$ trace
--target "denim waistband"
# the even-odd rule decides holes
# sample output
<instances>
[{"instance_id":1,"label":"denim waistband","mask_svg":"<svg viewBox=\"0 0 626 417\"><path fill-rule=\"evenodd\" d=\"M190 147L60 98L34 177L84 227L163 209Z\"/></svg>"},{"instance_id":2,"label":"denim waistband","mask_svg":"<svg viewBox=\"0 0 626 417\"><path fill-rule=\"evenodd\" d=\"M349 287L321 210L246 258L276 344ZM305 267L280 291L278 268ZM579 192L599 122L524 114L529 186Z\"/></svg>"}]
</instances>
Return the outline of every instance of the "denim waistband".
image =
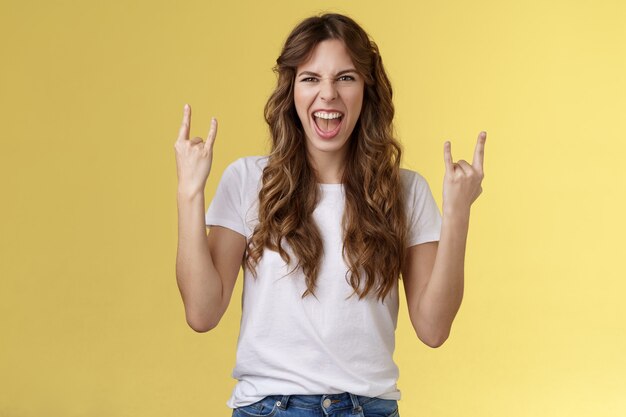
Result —
<instances>
[{"instance_id":1,"label":"denim waistband","mask_svg":"<svg viewBox=\"0 0 626 417\"><path fill-rule=\"evenodd\" d=\"M357 395L347 392L343 393L316 395L305 395L301 394L295 395L270 395L269 398L276 401L279 408L285 410L290 406L294 406L300 408L310 408L312 409L321 407L329 413L338 409L344 409L351 406L355 412L363 411L361 406L376 398Z\"/></svg>"}]
</instances>

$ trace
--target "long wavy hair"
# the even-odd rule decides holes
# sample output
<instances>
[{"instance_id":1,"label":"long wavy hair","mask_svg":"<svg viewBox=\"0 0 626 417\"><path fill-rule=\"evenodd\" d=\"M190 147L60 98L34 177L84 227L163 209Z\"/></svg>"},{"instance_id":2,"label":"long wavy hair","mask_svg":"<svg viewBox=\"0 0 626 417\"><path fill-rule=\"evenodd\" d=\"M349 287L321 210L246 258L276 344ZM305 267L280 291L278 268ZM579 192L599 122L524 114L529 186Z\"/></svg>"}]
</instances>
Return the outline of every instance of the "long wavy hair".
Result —
<instances>
[{"instance_id":1,"label":"long wavy hair","mask_svg":"<svg viewBox=\"0 0 626 417\"><path fill-rule=\"evenodd\" d=\"M264 115L270 131L272 148L262 175L262 187L259 193L259 221L249 241L245 261L256 278L255 266L259 263L265 248L278 252L287 265L291 265L291 253L298 259L294 269L301 267L305 277L307 288L302 297L313 294L324 250L320 232L312 217L320 195L315 173L307 156L304 131L294 105L294 86L297 67L309 58L317 44L327 39L337 39L343 42L357 70L365 80L362 110L349 140L342 180L345 194L345 207L342 223L344 233L342 255L349 269L345 278L354 289L360 300L374 288L378 299L384 299L399 278L405 260L406 222L400 171L402 149L395 137L392 123L394 115L391 84L385 72L378 48L365 31L351 18L338 14L326 14L305 19L289 35L273 70L278 76L276 88L265 105ZM366 280L363 290L361 279Z\"/></svg>"}]
</instances>

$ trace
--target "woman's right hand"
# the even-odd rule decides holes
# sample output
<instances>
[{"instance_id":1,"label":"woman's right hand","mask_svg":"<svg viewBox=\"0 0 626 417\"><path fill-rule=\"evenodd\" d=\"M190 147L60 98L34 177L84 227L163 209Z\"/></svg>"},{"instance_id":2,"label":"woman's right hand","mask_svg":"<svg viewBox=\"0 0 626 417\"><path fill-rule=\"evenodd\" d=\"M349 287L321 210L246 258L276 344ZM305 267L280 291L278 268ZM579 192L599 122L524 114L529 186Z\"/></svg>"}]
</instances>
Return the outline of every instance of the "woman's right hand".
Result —
<instances>
[{"instance_id":1,"label":"woman's right hand","mask_svg":"<svg viewBox=\"0 0 626 417\"><path fill-rule=\"evenodd\" d=\"M211 169L213 154L213 147L217 131L217 120L212 117L211 126L205 143L199 136L189 140L191 117L191 108L187 103L184 108L184 114L178 137L174 146L176 154L176 159L178 182L178 190L189 194L198 193L203 193Z\"/></svg>"}]
</instances>

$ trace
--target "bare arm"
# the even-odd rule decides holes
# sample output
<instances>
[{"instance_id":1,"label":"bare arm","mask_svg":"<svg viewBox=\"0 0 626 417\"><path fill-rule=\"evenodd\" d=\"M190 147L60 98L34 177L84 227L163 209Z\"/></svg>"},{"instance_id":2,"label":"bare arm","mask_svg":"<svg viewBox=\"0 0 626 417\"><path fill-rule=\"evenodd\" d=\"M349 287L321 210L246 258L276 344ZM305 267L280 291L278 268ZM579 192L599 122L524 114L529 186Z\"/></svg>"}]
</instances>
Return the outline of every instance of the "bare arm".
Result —
<instances>
[{"instance_id":1,"label":"bare arm","mask_svg":"<svg viewBox=\"0 0 626 417\"><path fill-rule=\"evenodd\" d=\"M403 274L403 278L410 318L413 326L419 339L429 346L435 348L441 346L449 336L452 324L460 307L462 301L464 288L464 261L469 219L469 212L467 216L450 217L444 216L441 233L440 241L415 245L408 249L407 254L406 268Z\"/></svg>"},{"instance_id":2,"label":"bare arm","mask_svg":"<svg viewBox=\"0 0 626 417\"><path fill-rule=\"evenodd\" d=\"M472 166L462 159L453 164L449 142L444 143L444 158L446 165L446 173L444 179L444 189L443 220L439 242L432 242L415 245L408 249L403 278L411 322L419 338L430 347L439 347L449 336L451 327L462 302L464 289L464 263L471 205L482 192L481 182L484 176L483 163L486 132L481 132L478 138Z\"/></svg>"},{"instance_id":3,"label":"bare arm","mask_svg":"<svg viewBox=\"0 0 626 417\"><path fill-rule=\"evenodd\" d=\"M191 108L185 105L183 121L175 147L179 183L177 196L178 208L178 244L176 262L176 275L177 283L185 308L186 320L190 327L199 332L205 332L217 326L229 303L245 250L245 237L237 232L221 227L212 228L207 237L205 223L204 187L211 168L213 144L216 136L217 120L213 119L206 144L198 137L189 140Z\"/></svg>"},{"instance_id":4,"label":"bare arm","mask_svg":"<svg viewBox=\"0 0 626 417\"><path fill-rule=\"evenodd\" d=\"M179 231L176 270L177 283L184 303L187 323L196 331L203 332L210 330L216 326L227 309L242 261L245 248L245 238L232 230L220 227L212 227L207 237L204 219L204 194L186 195L178 192L178 219Z\"/></svg>"}]
</instances>

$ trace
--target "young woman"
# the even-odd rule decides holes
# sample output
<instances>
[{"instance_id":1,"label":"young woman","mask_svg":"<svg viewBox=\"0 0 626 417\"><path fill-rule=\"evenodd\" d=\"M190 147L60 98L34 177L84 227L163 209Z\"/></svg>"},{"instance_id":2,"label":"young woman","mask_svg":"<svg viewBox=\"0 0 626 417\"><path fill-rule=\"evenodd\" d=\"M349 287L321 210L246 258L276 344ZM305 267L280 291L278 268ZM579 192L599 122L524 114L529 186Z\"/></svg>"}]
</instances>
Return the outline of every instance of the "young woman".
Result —
<instances>
[{"instance_id":1,"label":"young woman","mask_svg":"<svg viewBox=\"0 0 626 417\"><path fill-rule=\"evenodd\" d=\"M463 160L452 163L449 141L444 144L445 173L442 217L425 178L416 172L400 168L401 148L393 135L392 90L377 47L360 26L347 16L328 14L303 20L290 34L276 63L277 86L264 108L273 146L269 155L240 158L226 167L208 210L204 212L204 189L211 167L217 121L213 118L206 143L199 136L189 140L191 110L187 104L175 148L178 174L179 237L176 272L188 324L201 333L216 327L228 306L240 267L244 269L241 326L233 375L238 381L227 404L237 416L399 416L398 369L393 360L398 309L398 279L402 275L410 318L418 337L430 347L439 347L447 338L463 294L463 264L471 204L482 191L484 132L480 133L472 165Z\"/></svg>"}]
</instances>

